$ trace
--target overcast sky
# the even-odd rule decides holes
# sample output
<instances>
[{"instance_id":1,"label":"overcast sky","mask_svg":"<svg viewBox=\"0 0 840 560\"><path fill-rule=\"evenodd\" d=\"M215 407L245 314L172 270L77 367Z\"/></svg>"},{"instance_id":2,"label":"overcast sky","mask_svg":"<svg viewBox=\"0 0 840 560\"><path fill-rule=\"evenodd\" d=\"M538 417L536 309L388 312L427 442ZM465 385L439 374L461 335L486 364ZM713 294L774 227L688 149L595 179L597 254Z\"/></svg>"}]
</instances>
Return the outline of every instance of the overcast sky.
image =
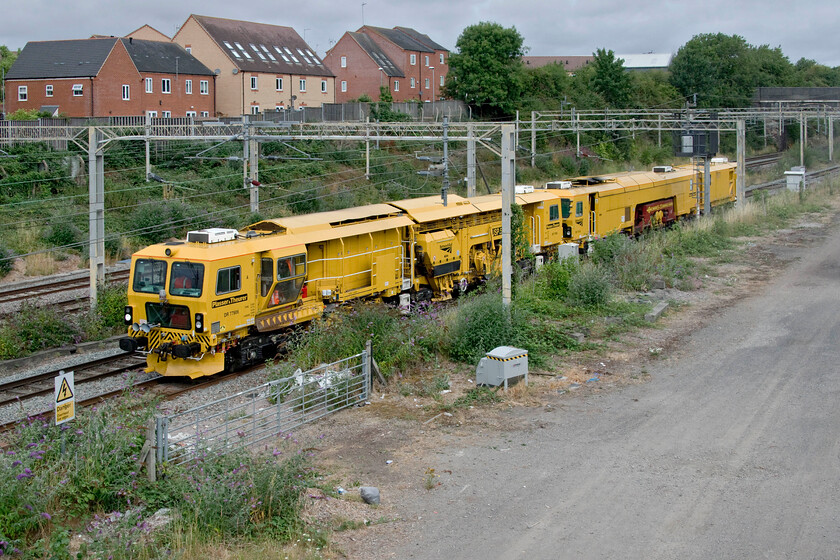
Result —
<instances>
[{"instance_id":1,"label":"overcast sky","mask_svg":"<svg viewBox=\"0 0 840 560\"><path fill-rule=\"evenodd\" d=\"M634 1L602 0L428 0L422 1L388 0L347 1L309 0L302 2L207 0L148 0L127 3L111 0L3 0L0 14L0 45L20 49L29 41L86 38L93 34L124 35L146 23L171 37L191 13L294 27L321 56L345 31L358 29L364 23L381 27L405 26L414 28L453 51L458 37L466 26L488 20L519 30L530 55L587 55L601 47L625 54L674 52L697 33L739 34L752 44L778 46L793 63L803 56L829 66L840 66L837 4L832 0L808 0L792 3L779 0L705 0L690 2L639 0Z\"/></svg>"}]
</instances>

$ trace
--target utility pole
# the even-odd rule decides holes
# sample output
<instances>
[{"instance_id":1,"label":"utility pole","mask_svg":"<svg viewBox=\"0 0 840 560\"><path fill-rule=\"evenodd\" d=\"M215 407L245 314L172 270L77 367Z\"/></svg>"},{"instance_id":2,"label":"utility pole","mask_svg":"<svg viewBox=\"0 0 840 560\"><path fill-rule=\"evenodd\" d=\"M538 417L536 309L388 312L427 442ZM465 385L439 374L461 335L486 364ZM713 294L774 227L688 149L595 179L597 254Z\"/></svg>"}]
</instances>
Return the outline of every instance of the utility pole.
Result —
<instances>
[{"instance_id":1,"label":"utility pole","mask_svg":"<svg viewBox=\"0 0 840 560\"><path fill-rule=\"evenodd\" d=\"M249 169L250 206L251 212L255 213L259 211L259 163L260 145L257 139L249 139L249 147L248 151L249 159L248 163Z\"/></svg>"},{"instance_id":2,"label":"utility pole","mask_svg":"<svg viewBox=\"0 0 840 560\"><path fill-rule=\"evenodd\" d=\"M511 220L512 212L511 208L514 198L515 164L515 144L516 134L514 124L505 124L501 126L502 132L501 144L502 150L502 176L502 241L501 245L502 255L502 300L504 308L509 309L511 303L512 273L512 243Z\"/></svg>"},{"instance_id":3,"label":"utility pole","mask_svg":"<svg viewBox=\"0 0 840 560\"><path fill-rule=\"evenodd\" d=\"M89 179L89 253L90 275L90 304L92 309L96 306L98 295L98 285L105 282L104 233L104 155L100 144L102 137L102 132L95 127L89 127L88 133Z\"/></svg>"},{"instance_id":4,"label":"utility pole","mask_svg":"<svg viewBox=\"0 0 840 560\"><path fill-rule=\"evenodd\" d=\"M145 154L146 176L146 182L150 181L151 168L150 163L150 139L149 139L151 132L151 116L147 110L145 121Z\"/></svg>"},{"instance_id":5,"label":"utility pole","mask_svg":"<svg viewBox=\"0 0 840 560\"><path fill-rule=\"evenodd\" d=\"M536 111L532 111L531 114L531 168L535 167L536 147Z\"/></svg>"},{"instance_id":6,"label":"utility pole","mask_svg":"<svg viewBox=\"0 0 840 560\"><path fill-rule=\"evenodd\" d=\"M474 126L471 122L467 126L467 197L470 198L475 197L476 193L476 143Z\"/></svg>"},{"instance_id":7,"label":"utility pole","mask_svg":"<svg viewBox=\"0 0 840 560\"><path fill-rule=\"evenodd\" d=\"M365 177L368 181L370 178L370 138L369 140L370 132L370 119L371 118L367 117L366 122L366 170Z\"/></svg>"},{"instance_id":8,"label":"utility pole","mask_svg":"<svg viewBox=\"0 0 840 560\"><path fill-rule=\"evenodd\" d=\"M736 123L736 135L737 139L736 146L736 158L737 162L736 171L736 207L744 206L745 200L745 126L745 119L738 119Z\"/></svg>"},{"instance_id":9,"label":"utility pole","mask_svg":"<svg viewBox=\"0 0 840 560\"><path fill-rule=\"evenodd\" d=\"M444 207L447 207L447 198L449 187L448 160L448 131L449 125L448 120L448 116L443 116L443 170L442 193L442 198Z\"/></svg>"}]
</instances>

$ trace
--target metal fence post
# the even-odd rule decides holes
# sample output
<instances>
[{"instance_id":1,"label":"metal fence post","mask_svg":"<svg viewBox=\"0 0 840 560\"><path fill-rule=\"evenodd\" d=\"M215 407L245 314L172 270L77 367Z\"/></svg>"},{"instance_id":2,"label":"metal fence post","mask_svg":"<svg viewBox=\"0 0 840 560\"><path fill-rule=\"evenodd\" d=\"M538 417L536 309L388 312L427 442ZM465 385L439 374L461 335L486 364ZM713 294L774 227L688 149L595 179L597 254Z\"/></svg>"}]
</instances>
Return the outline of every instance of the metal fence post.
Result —
<instances>
[{"instance_id":1,"label":"metal fence post","mask_svg":"<svg viewBox=\"0 0 840 560\"><path fill-rule=\"evenodd\" d=\"M146 464L148 479L151 483L156 481L156 459L157 454L155 448L149 448L146 458ZM147 422L146 439L149 445L154 445L156 441L156 419L151 419Z\"/></svg>"},{"instance_id":2,"label":"metal fence post","mask_svg":"<svg viewBox=\"0 0 840 560\"><path fill-rule=\"evenodd\" d=\"M158 415L155 418L156 429L155 430L156 435L155 439L157 462L162 463L167 460L166 446L165 443L168 439L166 418L162 416Z\"/></svg>"},{"instance_id":3,"label":"metal fence post","mask_svg":"<svg viewBox=\"0 0 840 560\"><path fill-rule=\"evenodd\" d=\"M364 381L364 400L368 400L370 394L371 378L372 370L371 366L372 354L372 342L369 338L366 343L365 349L363 353L362 358Z\"/></svg>"}]
</instances>

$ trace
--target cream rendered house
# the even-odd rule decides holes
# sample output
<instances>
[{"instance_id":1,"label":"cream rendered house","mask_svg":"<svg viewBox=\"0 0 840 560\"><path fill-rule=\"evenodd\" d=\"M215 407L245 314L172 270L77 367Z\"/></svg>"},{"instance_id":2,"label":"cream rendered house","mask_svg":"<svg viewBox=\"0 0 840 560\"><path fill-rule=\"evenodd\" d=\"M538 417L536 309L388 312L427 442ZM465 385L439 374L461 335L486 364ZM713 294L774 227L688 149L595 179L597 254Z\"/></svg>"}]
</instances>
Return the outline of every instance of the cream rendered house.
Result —
<instances>
[{"instance_id":1,"label":"cream rendered house","mask_svg":"<svg viewBox=\"0 0 840 560\"><path fill-rule=\"evenodd\" d=\"M218 116L237 116L243 114L258 114L267 110L318 107L325 103L335 103L335 76L305 42L295 30L289 27L196 15L191 15L172 39L216 73L216 108Z\"/></svg>"}]
</instances>

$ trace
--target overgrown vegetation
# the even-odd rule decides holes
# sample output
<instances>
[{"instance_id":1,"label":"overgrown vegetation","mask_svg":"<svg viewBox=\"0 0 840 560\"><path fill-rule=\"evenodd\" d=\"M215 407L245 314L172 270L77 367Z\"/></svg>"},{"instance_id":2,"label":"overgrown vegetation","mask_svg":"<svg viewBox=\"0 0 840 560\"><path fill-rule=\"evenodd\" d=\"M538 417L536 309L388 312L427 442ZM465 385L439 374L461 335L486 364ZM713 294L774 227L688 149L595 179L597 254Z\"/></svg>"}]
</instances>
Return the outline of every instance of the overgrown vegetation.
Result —
<instances>
[{"instance_id":1,"label":"overgrown vegetation","mask_svg":"<svg viewBox=\"0 0 840 560\"><path fill-rule=\"evenodd\" d=\"M154 404L140 394L128 394L97 409L80 410L75 421L56 427L48 419L31 418L21 423L7 439L9 444L0 458L0 555L26 559L104 558L123 559L168 557L175 552L223 541L232 544L269 539L283 544L299 534L303 527L299 514L301 493L316 475L304 455L287 446L263 457L240 452L179 467L166 467L163 480L150 484L138 462L147 423L155 411Z\"/></svg>"}]
</instances>

